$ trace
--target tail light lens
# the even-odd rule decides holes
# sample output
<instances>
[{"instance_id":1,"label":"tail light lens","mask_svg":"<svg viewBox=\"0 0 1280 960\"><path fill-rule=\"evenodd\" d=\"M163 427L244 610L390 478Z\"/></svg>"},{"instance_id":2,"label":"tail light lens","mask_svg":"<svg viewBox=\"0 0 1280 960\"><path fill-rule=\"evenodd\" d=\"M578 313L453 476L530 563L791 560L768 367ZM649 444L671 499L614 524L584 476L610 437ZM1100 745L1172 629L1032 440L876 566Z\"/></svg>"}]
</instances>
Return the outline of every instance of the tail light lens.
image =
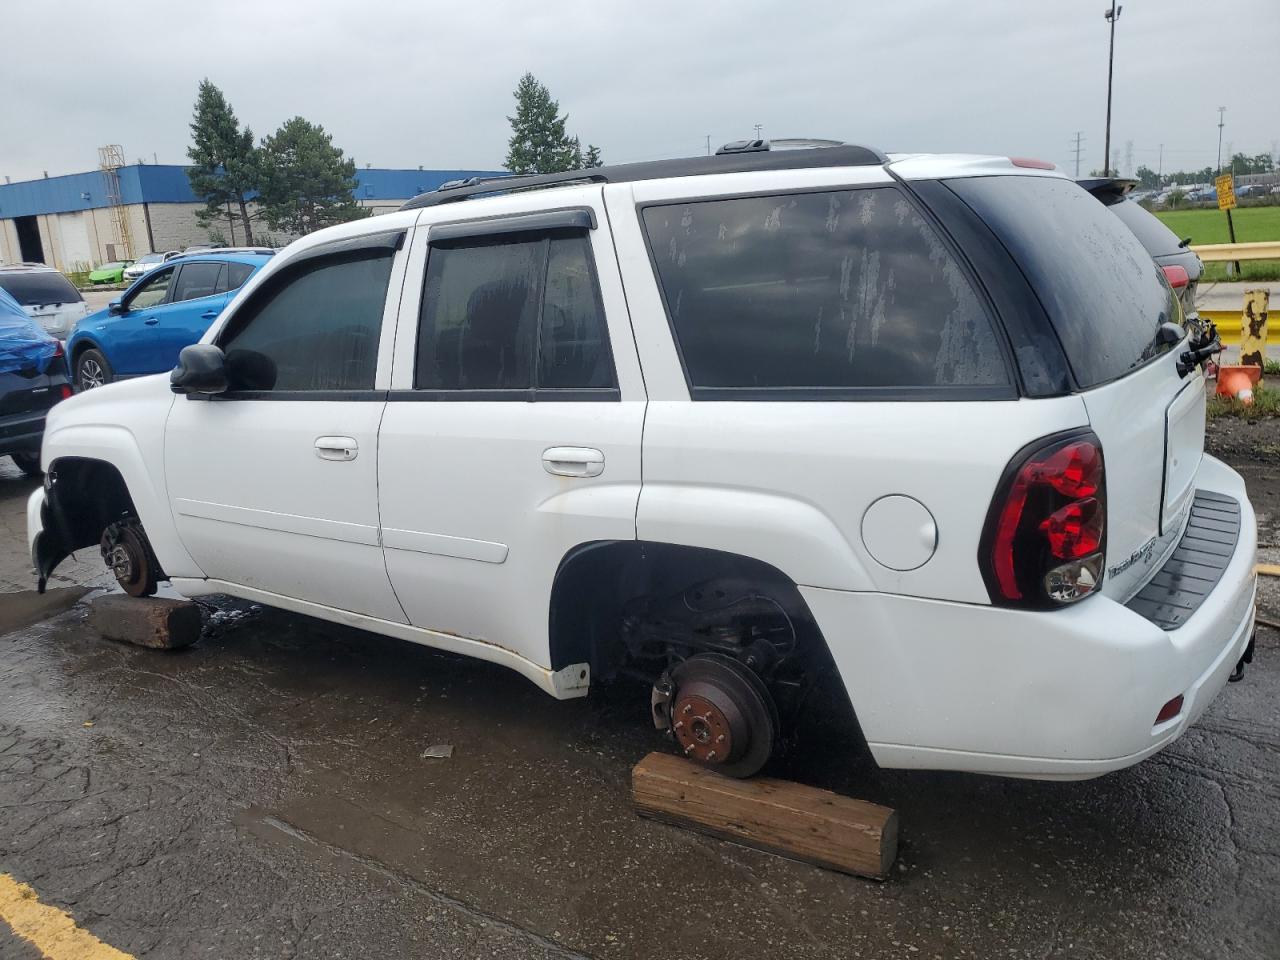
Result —
<instances>
[{"instance_id":1,"label":"tail light lens","mask_svg":"<svg viewBox=\"0 0 1280 960\"><path fill-rule=\"evenodd\" d=\"M1189 275L1186 269L1179 265L1164 265L1162 270L1166 279L1171 287L1176 290L1186 287L1189 282Z\"/></svg>"},{"instance_id":2,"label":"tail light lens","mask_svg":"<svg viewBox=\"0 0 1280 960\"><path fill-rule=\"evenodd\" d=\"M1086 431L1039 441L1017 454L1007 469L991 506L983 536L980 563L993 603L1042 607L1076 602L1096 590L1102 579L1105 544L1105 468L1100 443L1092 432Z\"/></svg>"}]
</instances>

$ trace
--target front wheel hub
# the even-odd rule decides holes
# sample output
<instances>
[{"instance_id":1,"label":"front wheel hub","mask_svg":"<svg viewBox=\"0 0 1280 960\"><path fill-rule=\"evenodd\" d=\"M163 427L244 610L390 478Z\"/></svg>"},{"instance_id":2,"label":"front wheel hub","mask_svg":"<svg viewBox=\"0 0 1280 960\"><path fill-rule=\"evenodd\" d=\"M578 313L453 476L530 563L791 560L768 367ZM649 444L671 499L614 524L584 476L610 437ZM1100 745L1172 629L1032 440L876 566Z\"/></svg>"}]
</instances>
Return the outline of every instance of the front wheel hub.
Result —
<instances>
[{"instance_id":1,"label":"front wheel hub","mask_svg":"<svg viewBox=\"0 0 1280 960\"><path fill-rule=\"evenodd\" d=\"M671 680L674 689L669 708L670 732L682 753L696 762L730 776L747 777L759 772L772 754L779 726L776 707L766 687L756 674L736 660L719 654L702 654L685 660L672 671Z\"/></svg>"}]
</instances>

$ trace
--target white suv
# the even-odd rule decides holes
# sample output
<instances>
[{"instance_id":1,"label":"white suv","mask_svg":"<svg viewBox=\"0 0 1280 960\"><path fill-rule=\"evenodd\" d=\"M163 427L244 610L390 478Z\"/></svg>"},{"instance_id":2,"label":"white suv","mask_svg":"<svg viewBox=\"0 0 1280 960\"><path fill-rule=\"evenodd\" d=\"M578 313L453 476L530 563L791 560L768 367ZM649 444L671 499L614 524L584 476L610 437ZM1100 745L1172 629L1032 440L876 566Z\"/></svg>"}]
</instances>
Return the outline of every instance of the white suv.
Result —
<instances>
[{"instance_id":1,"label":"white suv","mask_svg":"<svg viewBox=\"0 0 1280 960\"><path fill-rule=\"evenodd\" d=\"M836 670L873 756L884 767L942 768L1044 778L1087 778L1137 762L1173 741L1206 707L1248 652L1254 624L1256 522L1240 476L1203 452L1205 386L1198 362L1210 348L1183 331L1178 302L1144 248L1118 219L1075 183L1034 162L966 156L889 156L856 145L776 152L756 142L710 157L448 185L395 213L323 230L293 244L255 275L168 379L150 377L81 394L50 412L42 453L49 480L30 500L28 537L41 583L68 552L98 544L128 591L145 595L163 578L187 595L221 592L504 664L559 699L586 695L591 680L640 671L653 680L653 718L687 755L736 776L756 772L790 731L813 683Z\"/></svg>"}]
</instances>

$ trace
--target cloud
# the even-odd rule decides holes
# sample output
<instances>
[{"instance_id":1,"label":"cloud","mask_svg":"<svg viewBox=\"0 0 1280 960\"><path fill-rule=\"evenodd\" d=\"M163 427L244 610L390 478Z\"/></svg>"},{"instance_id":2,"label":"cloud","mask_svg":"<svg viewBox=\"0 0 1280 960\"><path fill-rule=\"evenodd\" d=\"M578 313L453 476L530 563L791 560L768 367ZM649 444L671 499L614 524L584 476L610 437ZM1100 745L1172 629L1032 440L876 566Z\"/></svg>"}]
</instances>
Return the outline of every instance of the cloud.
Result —
<instances>
[{"instance_id":1,"label":"cloud","mask_svg":"<svg viewBox=\"0 0 1280 960\"><path fill-rule=\"evenodd\" d=\"M1107 59L1105 3L1053 0L846 2L736 0L491 2L482 6L391 0L286 2L220 0L215 5L134 0L105 18L98 3L16 0L6 5L6 50L0 69L5 96L0 101L0 172L16 180L92 168L99 144L122 143L127 157L183 163L196 85L205 75L221 86L241 118L261 137L295 114L322 124L361 166L497 167L505 156L515 81L528 69L548 85L583 141L601 145L608 162L697 154L707 145L750 136L758 122L767 136L832 136L892 150L967 151L1040 156L1072 169L1071 138L1084 131L1084 169L1101 166ZM1212 18L1197 0L1129 0L1117 28L1113 165L1132 140L1134 162L1154 165L1162 143L1166 169L1214 163L1218 105L1228 106L1226 140L1247 153L1269 150L1280 135L1280 99L1266 95L1249 63L1267 63L1280 28L1280 7L1272 0L1233 0L1215 5ZM1230 30L1234 69L1206 69L1196 43L1218 28Z\"/></svg>"}]
</instances>

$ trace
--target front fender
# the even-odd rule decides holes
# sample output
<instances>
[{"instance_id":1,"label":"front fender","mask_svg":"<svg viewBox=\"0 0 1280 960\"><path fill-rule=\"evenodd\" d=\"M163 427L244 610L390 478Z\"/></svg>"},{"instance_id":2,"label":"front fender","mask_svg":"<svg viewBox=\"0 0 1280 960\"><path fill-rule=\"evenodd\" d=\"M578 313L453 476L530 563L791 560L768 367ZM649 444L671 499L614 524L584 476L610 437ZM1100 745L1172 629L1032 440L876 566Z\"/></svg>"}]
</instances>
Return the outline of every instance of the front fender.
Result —
<instances>
[{"instance_id":1,"label":"front fender","mask_svg":"<svg viewBox=\"0 0 1280 960\"><path fill-rule=\"evenodd\" d=\"M163 440L165 423L173 398L164 377L147 377L99 388L66 400L52 410L43 441L42 462L56 474L59 459L72 458L101 461L114 467L122 478L159 563L170 577L204 578L204 574L185 549L178 537L168 499L163 466ZM58 502L49 505L56 510L75 509L73 504Z\"/></svg>"}]
</instances>

